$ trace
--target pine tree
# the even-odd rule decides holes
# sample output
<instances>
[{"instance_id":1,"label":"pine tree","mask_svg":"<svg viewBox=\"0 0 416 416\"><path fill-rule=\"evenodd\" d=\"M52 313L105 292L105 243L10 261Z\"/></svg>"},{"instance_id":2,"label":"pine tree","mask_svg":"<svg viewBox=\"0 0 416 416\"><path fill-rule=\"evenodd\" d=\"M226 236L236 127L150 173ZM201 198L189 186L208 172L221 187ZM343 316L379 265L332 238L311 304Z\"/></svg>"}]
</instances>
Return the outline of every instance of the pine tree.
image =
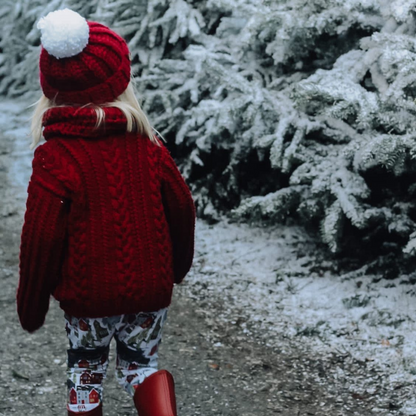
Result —
<instances>
[{"instance_id":1,"label":"pine tree","mask_svg":"<svg viewBox=\"0 0 416 416\"><path fill-rule=\"evenodd\" d=\"M398 254L401 262L400 248L405 244L404 254L414 254L415 250L414 181L416 177L413 159L415 151L415 77L413 73L415 20L411 11L415 9L415 2L397 2L382 4L379 10L384 24L370 36L359 38L359 45L342 54L329 69L319 68L307 78L295 83L287 91L301 113L315 126L305 134L298 130L290 136L291 141L282 153L282 140L277 140L280 169L284 171L291 158L295 157L297 166L291 173L288 187L263 197L252 197L244 201L235 212L239 215L251 216L255 211L267 217L271 213L282 211L282 193L290 194L290 190L301 185L308 185L307 191L297 192L301 196L295 212L307 221L317 218L320 222L320 228L323 241L327 243L333 252L348 249L345 227L346 220L357 230L356 235L365 238L368 247L377 246L377 253ZM273 161L275 141L271 146L270 156ZM355 239L354 243L363 248L363 242ZM361 22L371 22L367 18Z\"/></svg>"}]
</instances>

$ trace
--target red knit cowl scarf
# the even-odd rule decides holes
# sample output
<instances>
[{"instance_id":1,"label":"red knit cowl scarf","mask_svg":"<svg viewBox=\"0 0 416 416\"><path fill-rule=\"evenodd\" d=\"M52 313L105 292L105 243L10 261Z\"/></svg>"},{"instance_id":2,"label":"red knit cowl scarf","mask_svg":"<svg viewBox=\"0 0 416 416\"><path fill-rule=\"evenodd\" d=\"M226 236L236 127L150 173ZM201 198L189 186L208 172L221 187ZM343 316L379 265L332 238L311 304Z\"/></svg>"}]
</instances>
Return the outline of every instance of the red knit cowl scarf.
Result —
<instances>
[{"instance_id":1,"label":"red knit cowl scarf","mask_svg":"<svg viewBox=\"0 0 416 416\"><path fill-rule=\"evenodd\" d=\"M43 123L44 129L43 134L46 140L55 136L79 138L97 138L112 134L123 133L126 131L127 121L125 115L120 109L112 107L102 107L105 114L105 122L98 128L96 128L97 120L96 109L89 107L55 107L48 110L43 117Z\"/></svg>"}]
</instances>

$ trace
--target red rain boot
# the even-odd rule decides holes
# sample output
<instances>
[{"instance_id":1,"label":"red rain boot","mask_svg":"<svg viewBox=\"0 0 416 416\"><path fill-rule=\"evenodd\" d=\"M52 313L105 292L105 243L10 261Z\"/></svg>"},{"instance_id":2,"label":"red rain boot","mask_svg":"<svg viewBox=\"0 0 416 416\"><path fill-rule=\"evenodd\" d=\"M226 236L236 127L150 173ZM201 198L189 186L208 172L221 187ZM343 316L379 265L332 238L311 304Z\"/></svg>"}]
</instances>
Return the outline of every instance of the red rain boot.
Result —
<instances>
[{"instance_id":1,"label":"red rain boot","mask_svg":"<svg viewBox=\"0 0 416 416\"><path fill-rule=\"evenodd\" d=\"M134 397L134 402L140 416L177 416L174 386L174 382L172 374L166 370L160 370L147 377L137 388Z\"/></svg>"},{"instance_id":2,"label":"red rain boot","mask_svg":"<svg viewBox=\"0 0 416 416\"><path fill-rule=\"evenodd\" d=\"M87 412L73 412L68 409L68 416L103 416L102 406L101 402L100 405L92 410Z\"/></svg>"}]
</instances>

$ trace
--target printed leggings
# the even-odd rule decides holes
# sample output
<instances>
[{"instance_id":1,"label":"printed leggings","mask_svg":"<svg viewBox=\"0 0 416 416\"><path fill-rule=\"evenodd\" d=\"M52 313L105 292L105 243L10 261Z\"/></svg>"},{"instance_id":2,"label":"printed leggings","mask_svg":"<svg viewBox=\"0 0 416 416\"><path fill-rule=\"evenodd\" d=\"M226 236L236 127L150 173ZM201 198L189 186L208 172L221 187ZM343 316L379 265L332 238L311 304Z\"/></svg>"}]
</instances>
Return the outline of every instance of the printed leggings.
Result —
<instances>
[{"instance_id":1,"label":"printed leggings","mask_svg":"<svg viewBox=\"0 0 416 416\"><path fill-rule=\"evenodd\" d=\"M78 318L65 315L67 333L70 345L67 364L68 409L74 413L89 411L98 406L102 400L103 388L102 383L105 378L108 365L109 347L112 338L115 338L117 347L116 378L129 394L133 397L136 388L148 376L157 371L158 347L161 341L162 328L166 320L168 307L155 312L146 312L102 318Z\"/></svg>"}]
</instances>

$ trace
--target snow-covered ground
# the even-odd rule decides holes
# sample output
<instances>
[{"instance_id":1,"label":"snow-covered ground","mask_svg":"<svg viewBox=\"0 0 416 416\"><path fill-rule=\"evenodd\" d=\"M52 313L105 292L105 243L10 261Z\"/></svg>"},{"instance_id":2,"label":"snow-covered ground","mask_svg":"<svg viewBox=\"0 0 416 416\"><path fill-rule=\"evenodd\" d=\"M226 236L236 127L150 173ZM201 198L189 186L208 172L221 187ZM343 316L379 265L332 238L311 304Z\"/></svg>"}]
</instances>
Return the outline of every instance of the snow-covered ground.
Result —
<instances>
[{"instance_id":1,"label":"snow-covered ground","mask_svg":"<svg viewBox=\"0 0 416 416\"><path fill-rule=\"evenodd\" d=\"M224 221L211 226L203 221L197 221L195 256L194 265L182 287L191 297L204 298L215 296L229 303L230 308L212 318L240 325L248 335L255 328L269 345L280 344L283 339L303 343L309 350L318 354L332 354L347 356L356 361L365 363L366 368L379 376L358 377L355 381L348 380L348 387L354 394L375 395L379 385L397 392L401 414L416 415L416 399L413 387L416 380L416 306L415 289L416 273L391 281L384 280L376 275L365 275L365 269L347 274L336 274L330 260L323 261L322 253L314 240L305 233L303 229L295 226L256 227ZM30 162L32 154L28 147L29 141L27 123L27 114L22 111L24 104L5 100L0 105L0 129L10 137L15 137L17 142L9 178L25 189L30 173ZM373 412L381 411L377 406L378 400L374 400ZM212 346L221 349L221 343L218 339ZM24 199L26 194L22 192L16 198Z\"/></svg>"},{"instance_id":2,"label":"snow-covered ground","mask_svg":"<svg viewBox=\"0 0 416 416\"><path fill-rule=\"evenodd\" d=\"M379 381L360 380L350 386L352 391L366 389L365 394L376 394L377 382L392 390L402 390L401 411L407 415L416 415L416 400L413 393L413 385L416 380L416 302L414 285L416 274L401 277L393 281L382 280L378 275L365 275L364 270L345 274L335 274L329 261L322 261L314 242L301 228L283 226L266 229L224 221L211 226L200 220L197 225L196 256L193 269L187 280L187 290L195 297L218 295L230 300L230 313L215 318L236 321L231 304L239 306L257 326L269 344L280 343L283 337L300 341L318 353L348 355L356 360L366 362L366 366L375 370L382 375Z\"/></svg>"}]
</instances>

